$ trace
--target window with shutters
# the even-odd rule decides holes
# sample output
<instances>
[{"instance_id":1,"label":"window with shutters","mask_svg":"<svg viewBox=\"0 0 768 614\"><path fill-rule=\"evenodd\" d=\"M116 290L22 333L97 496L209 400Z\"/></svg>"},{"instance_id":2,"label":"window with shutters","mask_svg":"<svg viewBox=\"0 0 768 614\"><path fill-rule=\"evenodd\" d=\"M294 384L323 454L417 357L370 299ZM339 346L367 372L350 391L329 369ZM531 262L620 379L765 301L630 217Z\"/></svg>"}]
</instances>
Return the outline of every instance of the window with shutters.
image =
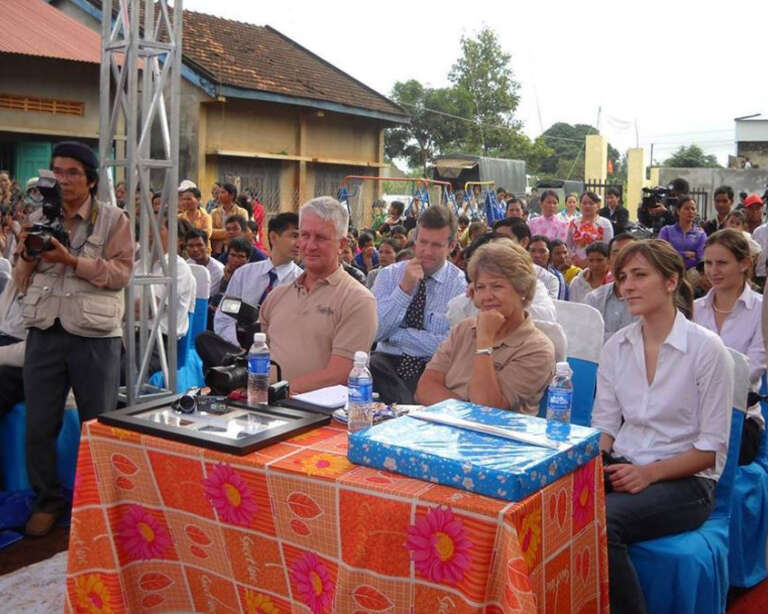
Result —
<instances>
[{"instance_id":1,"label":"window with shutters","mask_svg":"<svg viewBox=\"0 0 768 614\"><path fill-rule=\"evenodd\" d=\"M30 96L22 96L0 93L0 108L16 110L26 112L37 112L64 115L84 116L84 103L75 101L70 101L48 98L42 98Z\"/></svg>"}]
</instances>

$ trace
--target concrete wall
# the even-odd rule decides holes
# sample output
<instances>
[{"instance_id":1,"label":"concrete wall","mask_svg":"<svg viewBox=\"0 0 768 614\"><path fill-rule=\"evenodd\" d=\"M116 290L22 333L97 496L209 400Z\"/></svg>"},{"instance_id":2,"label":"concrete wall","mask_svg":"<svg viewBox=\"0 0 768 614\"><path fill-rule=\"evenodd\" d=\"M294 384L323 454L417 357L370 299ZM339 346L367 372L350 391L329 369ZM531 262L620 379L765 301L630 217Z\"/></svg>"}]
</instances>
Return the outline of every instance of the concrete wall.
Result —
<instances>
[{"instance_id":1,"label":"concrete wall","mask_svg":"<svg viewBox=\"0 0 768 614\"><path fill-rule=\"evenodd\" d=\"M4 131L65 137L98 138L99 126L99 65L14 54L0 54L0 92L16 96L29 96L78 102L84 103L84 116L64 115L40 112L0 109L0 131Z\"/></svg>"},{"instance_id":2,"label":"concrete wall","mask_svg":"<svg viewBox=\"0 0 768 614\"><path fill-rule=\"evenodd\" d=\"M735 128L735 139L737 142L744 141L759 141L768 142L768 119L757 119L737 120L734 122Z\"/></svg>"},{"instance_id":3,"label":"concrete wall","mask_svg":"<svg viewBox=\"0 0 768 614\"><path fill-rule=\"evenodd\" d=\"M738 192L745 191L749 193L755 192L762 195L768 183L768 168L748 169L701 168L659 168L659 184L668 185L674 178L681 177L687 180L692 190L702 190L709 193L707 211L699 211L700 215L710 217L714 213L713 193L716 188L722 185L728 185L733 188L738 203Z\"/></svg>"}]
</instances>

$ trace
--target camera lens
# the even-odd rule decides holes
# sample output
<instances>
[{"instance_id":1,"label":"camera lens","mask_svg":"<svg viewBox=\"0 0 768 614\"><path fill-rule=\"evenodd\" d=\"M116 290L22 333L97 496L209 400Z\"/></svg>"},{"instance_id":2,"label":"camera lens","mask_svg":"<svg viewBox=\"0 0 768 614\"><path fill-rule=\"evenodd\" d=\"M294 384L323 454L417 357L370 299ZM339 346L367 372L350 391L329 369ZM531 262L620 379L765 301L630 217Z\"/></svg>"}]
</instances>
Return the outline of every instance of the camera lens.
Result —
<instances>
[{"instance_id":1,"label":"camera lens","mask_svg":"<svg viewBox=\"0 0 768 614\"><path fill-rule=\"evenodd\" d=\"M179 411L183 413L190 413L194 412L196 405L195 398L191 395L183 395L176 401L175 408Z\"/></svg>"}]
</instances>

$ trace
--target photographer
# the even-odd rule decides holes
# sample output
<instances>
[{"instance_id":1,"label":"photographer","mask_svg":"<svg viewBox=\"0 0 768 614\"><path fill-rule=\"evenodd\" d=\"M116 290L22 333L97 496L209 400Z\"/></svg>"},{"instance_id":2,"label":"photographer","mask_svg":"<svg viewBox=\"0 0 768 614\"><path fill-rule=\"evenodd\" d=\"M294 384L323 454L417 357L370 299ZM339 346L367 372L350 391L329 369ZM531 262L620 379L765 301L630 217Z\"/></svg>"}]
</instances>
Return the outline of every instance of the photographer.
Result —
<instances>
[{"instance_id":1,"label":"photographer","mask_svg":"<svg viewBox=\"0 0 768 614\"><path fill-rule=\"evenodd\" d=\"M92 419L98 414L115 409L118 391L123 308L123 289L129 282L133 269L134 245L129 221L119 208L95 200L98 178L96 156L85 143L69 141L59 143L53 148L51 168L60 188L61 202L47 202L30 216L30 222L39 222L45 212L47 223L23 229L15 256L14 281L23 294L23 318L28 331L24 370L24 390L27 406L27 463L30 481L37 494L35 509L27 524L26 534L40 536L48 533L65 506L56 466L56 441L69 388L73 388L81 421Z\"/></svg>"},{"instance_id":2,"label":"photographer","mask_svg":"<svg viewBox=\"0 0 768 614\"><path fill-rule=\"evenodd\" d=\"M678 197L689 192L689 185L687 181L681 178L676 178L668 188L658 188L651 190L651 194L644 198L638 209L638 221L645 226L653 230L657 236L663 226L675 224L676 220L673 210L676 206Z\"/></svg>"}]
</instances>

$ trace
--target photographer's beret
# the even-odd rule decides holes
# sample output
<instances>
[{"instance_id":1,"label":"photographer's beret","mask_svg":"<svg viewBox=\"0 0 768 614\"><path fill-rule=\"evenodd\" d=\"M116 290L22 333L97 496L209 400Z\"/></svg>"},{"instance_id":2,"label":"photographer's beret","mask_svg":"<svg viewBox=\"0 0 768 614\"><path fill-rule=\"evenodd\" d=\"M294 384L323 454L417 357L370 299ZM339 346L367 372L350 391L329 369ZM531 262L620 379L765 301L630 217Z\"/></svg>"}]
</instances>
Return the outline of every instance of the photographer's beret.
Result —
<instances>
[{"instance_id":1,"label":"photographer's beret","mask_svg":"<svg viewBox=\"0 0 768 614\"><path fill-rule=\"evenodd\" d=\"M52 152L52 157L67 157L75 159L81 162L86 168L97 169L99 165L97 157L90 147L84 143L76 141L62 141L55 145Z\"/></svg>"}]
</instances>

